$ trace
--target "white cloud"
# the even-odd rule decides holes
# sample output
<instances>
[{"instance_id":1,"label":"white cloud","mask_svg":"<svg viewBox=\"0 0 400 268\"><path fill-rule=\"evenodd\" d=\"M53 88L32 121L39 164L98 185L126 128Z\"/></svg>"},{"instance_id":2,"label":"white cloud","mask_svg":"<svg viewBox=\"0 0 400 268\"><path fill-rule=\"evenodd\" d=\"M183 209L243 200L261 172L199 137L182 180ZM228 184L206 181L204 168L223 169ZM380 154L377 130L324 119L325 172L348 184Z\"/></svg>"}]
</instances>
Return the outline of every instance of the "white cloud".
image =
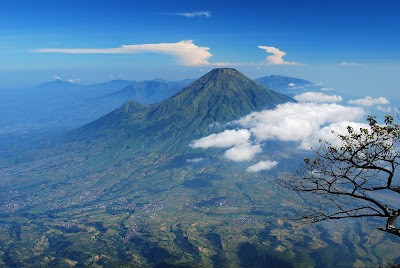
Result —
<instances>
[{"instance_id":1,"label":"white cloud","mask_svg":"<svg viewBox=\"0 0 400 268\"><path fill-rule=\"evenodd\" d=\"M375 99L369 96L368 96L362 99L351 100L347 102L350 104L354 104L364 106L384 105L386 105L390 103L386 98L382 97Z\"/></svg>"},{"instance_id":2,"label":"white cloud","mask_svg":"<svg viewBox=\"0 0 400 268\"><path fill-rule=\"evenodd\" d=\"M246 170L248 172L257 172L263 170L269 170L275 167L278 163L279 162L273 161L261 161L253 165L248 167Z\"/></svg>"},{"instance_id":3,"label":"white cloud","mask_svg":"<svg viewBox=\"0 0 400 268\"><path fill-rule=\"evenodd\" d=\"M288 86L293 87L296 85L293 83L289 83Z\"/></svg>"},{"instance_id":4,"label":"white cloud","mask_svg":"<svg viewBox=\"0 0 400 268\"><path fill-rule=\"evenodd\" d=\"M279 50L280 49L270 46L258 46L258 48L266 50L266 52L274 54L272 55L267 57L266 59L269 64L278 65L299 65L299 63L293 62L287 62L282 59L287 53Z\"/></svg>"},{"instance_id":5,"label":"white cloud","mask_svg":"<svg viewBox=\"0 0 400 268\"><path fill-rule=\"evenodd\" d=\"M389 107L384 107L379 105L375 108L378 110L383 112L390 113L392 111L391 107L387 106Z\"/></svg>"},{"instance_id":6,"label":"white cloud","mask_svg":"<svg viewBox=\"0 0 400 268\"><path fill-rule=\"evenodd\" d=\"M80 81L80 79L70 79L72 78L68 79L68 82L73 83L79 83Z\"/></svg>"},{"instance_id":7,"label":"white cloud","mask_svg":"<svg viewBox=\"0 0 400 268\"><path fill-rule=\"evenodd\" d=\"M198 12L181 13L174 13L170 15L175 15L182 16L190 18L197 17L211 17L211 12L209 11L196 11Z\"/></svg>"},{"instance_id":8,"label":"white cloud","mask_svg":"<svg viewBox=\"0 0 400 268\"><path fill-rule=\"evenodd\" d=\"M322 86L323 84L323 82L316 82L318 83L314 83L314 85L318 86Z\"/></svg>"},{"instance_id":9,"label":"white cloud","mask_svg":"<svg viewBox=\"0 0 400 268\"><path fill-rule=\"evenodd\" d=\"M247 144L251 134L247 129L242 129L240 130L225 130L224 132L216 134L212 134L208 136L195 141L191 145L191 147L196 148L204 148L215 147L226 148L231 147L235 145Z\"/></svg>"},{"instance_id":10,"label":"white cloud","mask_svg":"<svg viewBox=\"0 0 400 268\"><path fill-rule=\"evenodd\" d=\"M209 51L211 49L207 47L200 47L195 45L192 40L185 40L175 43L159 43L149 44L127 45L122 45L121 47L111 48L45 48L28 50L28 52L37 53L54 53L77 54L134 54L150 52L171 55L177 57L178 61L178 64L186 66L216 66L220 67L229 66L245 66L264 65L265 62L258 63L252 62L243 62L239 63L229 62L208 62L209 58L213 56ZM267 64L290 65L302 65L298 63L283 61L282 57L287 54L274 47L259 46L259 48L264 49L268 52L274 54L267 57ZM181 13L184 14L193 14L191 13Z\"/></svg>"},{"instance_id":11,"label":"white cloud","mask_svg":"<svg viewBox=\"0 0 400 268\"><path fill-rule=\"evenodd\" d=\"M252 159L256 154L261 152L262 150L260 146L261 145L252 145L249 143L244 143L246 144L242 144L236 145L230 149L225 152L225 157L231 160L239 162L240 161L248 161Z\"/></svg>"},{"instance_id":12,"label":"white cloud","mask_svg":"<svg viewBox=\"0 0 400 268\"><path fill-rule=\"evenodd\" d=\"M343 61L344 62L340 63L340 65L347 66L355 66L360 64L355 63L351 63Z\"/></svg>"},{"instance_id":13,"label":"white cloud","mask_svg":"<svg viewBox=\"0 0 400 268\"><path fill-rule=\"evenodd\" d=\"M332 132L343 134L347 133L347 127L350 126L357 132L360 128L370 129L370 125L363 123L358 123L347 121L340 122L334 123L324 127L315 132L311 135L301 141L299 148L309 150L312 148L317 148L319 145L319 141L320 139L324 141L330 142L333 146L340 146L340 140Z\"/></svg>"},{"instance_id":14,"label":"white cloud","mask_svg":"<svg viewBox=\"0 0 400 268\"><path fill-rule=\"evenodd\" d=\"M322 89L321 87L321 91L332 91L335 89L331 88L327 88L323 87Z\"/></svg>"},{"instance_id":15,"label":"white cloud","mask_svg":"<svg viewBox=\"0 0 400 268\"><path fill-rule=\"evenodd\" d=\"M317 92L306 92L299 95L294 96L294 100L295 98L297 101L308 102L318 102L325 103L336 102L340 102L344 99L341 96L333 95L332 96Z\"/></svg>"},{"instance_id":16,"label":"white cloud","mask_svg":"<svg viewBox=\"0 0 400 268\"><path fill-rule=\"evenodd\" d=\"M199 157L201 158L186 159L186 162L189 163L198 163L205 160L203 159L205 158Z\"/></svg>"},{"instance_id":17,"label":"white cloud","mask_svg":"<svg viewBox=\"0 0 400 268\"><path fill-rule=\"evenodd\" d=\"M277 106L275 110L266 110L259 112L254 112L234 122L249 130L252 135L259 141L268 140L295 141L300 141L310 136L324 125L342 121L353 121L361 118L365 113L363 109L358 107L347 107L336 104L297 103L286 103Z\"/></svg>"},{"instance_id":18,"label":"white cloud","mask_svg":"<svg viewBox=\"0 0 400 268\"><path fill-rule=\"evenodd\" d=\"M235 125L243 129L237 130L227 130L221 133L211 135L192 142L191 146L197 148L221 147L224 148L233 147L225 152L225 157L234 161L247 161L252 159L256 154L262 152L260 142L267 140L296 141L301 141L301 148L309 149L313 142L318 141L321 136L326 137L325 133L330 133L330 129L324 127L327 125L336 126L331 124L344 122L340 129L346 129L343 126L351 125L352 121L360 119L364 116L365 112L362 108L356 107L346 107L341 105L335 104L299 103L286 103L277 106L274 110L264 110L260 112L254 112L236 121L232 122L227 125ZM339 129L337 125L335 129Z\"/></svg>"},{"instance_id":19,"label":"white cloud","mask_svg":"<svg viewBox=\"0 0 400 268\"><path fill-rule=\"evenodd\" d=\"M62 77L58 76L57 76L52 77L56 80L62 80Z\"/></svg>"},{"instance_id":20,"label":"white cloud","mask_svg":"<svg viewBox=\"0 0 400 268\"><path fill-rule=\"evenodd\" d=\"M150 44L128 45L123 45L117 48L109 48L99 49L95 48L83 49L65 49L53 48L37 49L31 50L31 52L40 53L56 53L79 54L129 54L149 52L159 53L172 55L178 57L179 64L183 65L192 66L217 65L228 64L226 63L209 63L208 60L212 55L209 51L209 47L200 47L195 45L192 40L185 40L175 43L162 43Z\"/></svg>"},{"instance_id":21,"label":"white cloud","mask_svg":"<svg viewBox=\"0 0 400 268\"><path fill-rule=\"evenodd\" d=\"M295 86L291 87L291 89L303 89L306 87L304 86Z\"/></svg>"}]
</instances>

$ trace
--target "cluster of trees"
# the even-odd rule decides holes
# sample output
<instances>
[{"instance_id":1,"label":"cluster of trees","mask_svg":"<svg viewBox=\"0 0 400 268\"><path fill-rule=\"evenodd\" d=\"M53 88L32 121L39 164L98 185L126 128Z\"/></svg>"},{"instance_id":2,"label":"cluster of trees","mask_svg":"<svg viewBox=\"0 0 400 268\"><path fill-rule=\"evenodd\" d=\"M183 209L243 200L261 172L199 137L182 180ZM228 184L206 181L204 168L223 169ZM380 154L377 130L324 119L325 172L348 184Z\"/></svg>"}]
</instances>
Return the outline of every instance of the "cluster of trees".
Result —
<instances>
[{"instance_id":1,"label":"cluster of trees","mask_svg":"<svg viewBox=\"0 0 400 268\"><path fill-rule=\"evenodd\" d=\"M378 217L384 219L386 225L378 228L378 229L400 237L400 228L395 224L400 214L400 184L399 175L394 173L399 164L400 152L400 124L395 124L392 116L386 116L384 125L379 125L374 117L369 116L367 120L369 124L369 128L354 129L349 126L345 134L333 133L341 140L341 145L337 146L325 141L320 141L320 147L313 149L316 155L315 159L305 158L301 168L288 176L278 179L278 184L290 190L310 194L307 205L298 206L296 219L311 223L334 219L370 217Z\"/></svg>"}]
</instances>

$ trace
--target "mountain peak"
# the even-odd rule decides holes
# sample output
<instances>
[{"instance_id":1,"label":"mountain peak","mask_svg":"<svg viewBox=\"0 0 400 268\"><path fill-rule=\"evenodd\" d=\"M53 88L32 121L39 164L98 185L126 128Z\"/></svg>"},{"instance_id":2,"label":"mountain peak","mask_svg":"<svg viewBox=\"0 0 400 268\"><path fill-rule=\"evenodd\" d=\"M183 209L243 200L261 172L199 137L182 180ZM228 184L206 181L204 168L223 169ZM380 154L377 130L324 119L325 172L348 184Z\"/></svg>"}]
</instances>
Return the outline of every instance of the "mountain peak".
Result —
<instances>
[{"instance_id":1,"label":"mountain peak","mask_svg":"<svg viewBox=\"0 0 400 268\"><path fill-rule=\"evenodd\" d=\"M214 79L222 79L230 77L245 77L245 76L235 69L231 68L215 68L202 77L207 76Z\"/></svg>"},{"instance_id":2,"label":"mountain peak","mask_svg":"<svg viewBox=\"0 0 400 268\"><path fill-rule=\"evenodd\" d=\"M233 68L216 68L212 69L209 73L210 74L215 74L213 73L222 74L241 74L240 72Z\"/></svg>"},{"instance_id":3,"label":"mountain peak","mask_svg":"<svg viewBox=\"0 0 400 268\"><path fill-rule=\"evenodd\" d=\"M164 147L175 148L188 148L189 141L220 130L220 126L253 112L274 107L278 104L294 100L282 94L273 91L248 78L235 69L227 68L218 68L211 71L181 90L171 97L161 102L147 106L142 106L137 103L130 103L79 130L79 137L94 136L101 134L113 133L118 136L129 133L129 143L134 147L147 150ZM114 139L110 135L108 139Z\"/></svg>"}]
</instances>

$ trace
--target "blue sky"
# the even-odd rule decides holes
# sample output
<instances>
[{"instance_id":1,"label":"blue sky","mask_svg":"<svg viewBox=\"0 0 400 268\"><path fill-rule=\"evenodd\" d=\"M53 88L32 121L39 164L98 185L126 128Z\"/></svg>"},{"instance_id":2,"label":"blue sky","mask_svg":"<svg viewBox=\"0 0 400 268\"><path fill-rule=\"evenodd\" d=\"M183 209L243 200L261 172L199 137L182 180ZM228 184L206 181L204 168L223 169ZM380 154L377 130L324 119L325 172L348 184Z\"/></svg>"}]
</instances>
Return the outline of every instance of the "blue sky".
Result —
<instances>
[{"instance_id":1,"label":"blue sky","mask_svg":"<svg viewBox=\"0 0 400 268\"><path fill-rule=\"evenodd\" d=\"M53 79L58 76L66 80L71 79L85 83L101 82L119 78L133 80L141 80L157 78L176 80L187 78L197 78L210 69L220 66L233 67L252 78L273 74L283 74L323 83L340 91L361 95L382 96L395 99L399 88L397 78L400 71L400 1L371 1L367 0L329 1L140 1L81 1L34 1L2 0L0 11L0 88L6 89L30 86ZM103 50L121 47L123 45L135 45L128 51ZM258 46L277 48L279 53L270 53ZM184 48L178 44L182 41L189 42ZM176 44L171 48L165 49L166 44ZM63 53L72 48L72 53ZM287 54L281 57L282 51ZM81 51L73 49L89 49Z\"/></svg>"}]
</instances>

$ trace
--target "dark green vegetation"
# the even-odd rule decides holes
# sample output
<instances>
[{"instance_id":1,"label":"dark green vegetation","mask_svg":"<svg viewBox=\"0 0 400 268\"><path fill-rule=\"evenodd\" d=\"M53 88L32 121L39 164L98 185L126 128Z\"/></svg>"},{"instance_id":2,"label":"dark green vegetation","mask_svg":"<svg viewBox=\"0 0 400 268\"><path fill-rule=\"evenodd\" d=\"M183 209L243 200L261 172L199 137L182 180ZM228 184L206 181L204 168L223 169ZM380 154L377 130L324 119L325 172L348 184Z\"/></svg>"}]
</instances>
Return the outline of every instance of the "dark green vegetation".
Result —
<instances>
[{"instance_id":1,"label":"dark green vegetation","mask_svg":"<svg viewBox=\"0 0 400 268\"><path fill-rule=\"evenodd\" d=\"M60 267L79 266L112 267L142 266L146 267L239 267L258 267L262 266L303 267L372 266L396 260L399 256L400 242L374 229L374 222L347 222L343 224L293 227L291 223L281 219L290 206L290 194L272 183L279 170L254 174L243 172L250 163L233 163L222 157L220 151L194 149L188 146L191 140L227 128L224 124L256 110L271 107L292 99L265 88L232 69L215 69L163 102L147 106L132 101L111 113L59 140L41 141L34 145L2 151L0 161L0 266L12 267L34 265ZM266 143L269 156L260 156L254 161L267 160L272 156L289 169L299 160L295 147L276 142Z\"/></svg>"}]
</instances>

